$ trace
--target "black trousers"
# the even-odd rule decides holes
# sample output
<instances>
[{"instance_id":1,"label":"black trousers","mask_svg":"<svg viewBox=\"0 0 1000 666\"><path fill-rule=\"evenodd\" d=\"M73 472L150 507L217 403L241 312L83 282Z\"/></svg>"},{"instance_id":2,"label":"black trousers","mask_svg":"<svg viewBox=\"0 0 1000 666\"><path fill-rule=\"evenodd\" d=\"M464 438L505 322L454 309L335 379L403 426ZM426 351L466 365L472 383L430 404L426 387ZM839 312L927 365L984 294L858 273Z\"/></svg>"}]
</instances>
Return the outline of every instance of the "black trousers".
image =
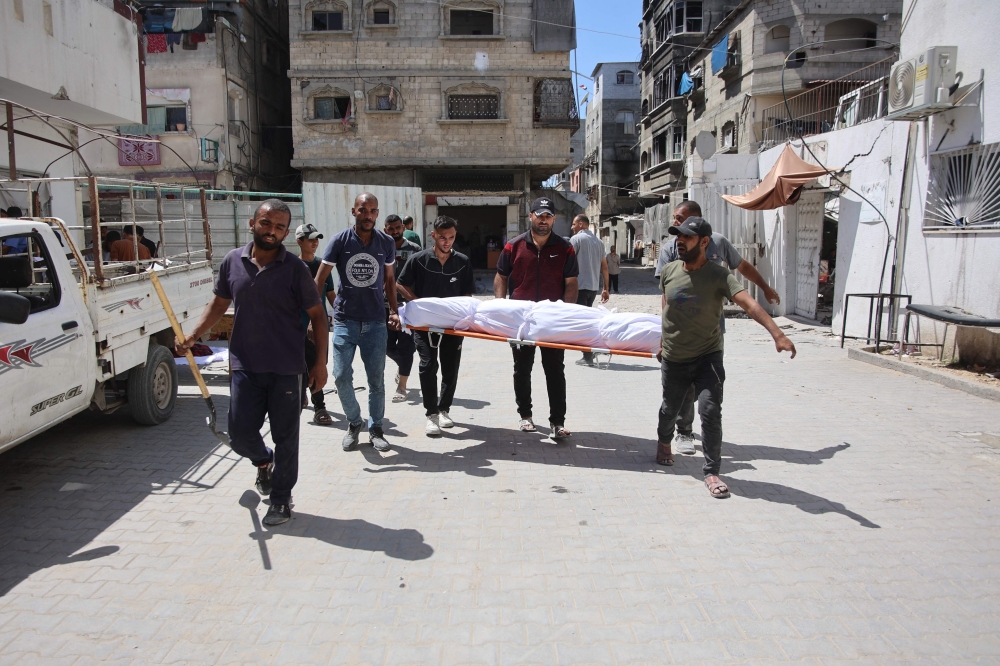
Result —
<instances>
[{"instance_id":1,"label":"black trousers","mask_svg":"<svg viewBox=\"0 0 1000 666\"><path fill-rule=\"evenodd\" d=\"M609 274L609 289L614 291L615 294L619 293L619 274Z\"/></svg>"},{"instance_id":2,"label":"black trousers","mask_svg":"<svg viewBox=\"0 0 1000 666\"><path fill-rule=\"evenodd\" d=\"M388 329L387 334L386 354L398 367L400 377L406 377L410 376L412 368L414 354L416 347L413 338L409 333Z\"/></svg>"},{"instance_id":3,"label":"black trousers","mask_svg":"<svg viewBox=\"0 0 1000 666\"><path fill-rule=\"evenodd\" d=\"M430 416L442 412L450 412L456 388L460 365L463 337L431 333L424 331L413 331L413 341L420 359L419 370L420 383L426 415ZM439 400L437 378L439 363L441 371L441 391ZM432 340L437 346L432 346Z\"/></svg>"},{"instance_id":4,"label":"black trousers","mask_svg":"<svg viewBox=\"0 0 1000 666\"><path fill-rule=\"evenodd\" d=\"M592 308L594 302L596 299L598 292L594 290L584 290L582 289L578 291L577 304ZM588 352L583 352L583 359L588 363L593 363L593 354Z\"/></svg>"},{"instance_id":5,"label":"black trousers","mask_svg":"<svg viewBox=\"0 0 1000 666\"><path fill-rule=\"evenodd\" d=\"M231 393L228 426L233 450L257 466L273 461L271 503L276 504L288 504L297 479L299 456L299 431L301 408L301 375L280 375L272 373L254 373L233 369L231 377ZM260 432L266 416L269 420L270 434L275 447L273 451L266 446Z\"/></svg>"},{"instance_id":6,"label":"black trousers","mask_svg":"<svg viewBox=\"0 0 1000 666\"><path fill-rule=\"evenodd\" d=\"M306 338L305 343L305 355L307 368L311 371L317 360L315 343ZM311 393L311 400L313 405L316 410L325 409L325 400L323 391L321 390L315 393ZM308 373L303 376L303 394L309 393L309 377Z\"/></svg>"},{"instance_id":7,"label":"black trousers","mask_svg":"<svg viewBox=\"0 0 1000 666\"><path fill-rule=\"evenodd\" d=\"M692 388L697 396L702 429L702 442L705 461L703 468L705 476L718 475L721 468L722 426L721 411L725 373L723 365L723 351L708 354L688 362L672 362L664 359L661 364L661 376L663 395L657 431L658 441L666 443L672 442L675 425L687 394Z\"/></svg>"},{"instance_id":8,"label":"black trousers","mask_svg":"<svg viewBox=\"0 0 1000 666\"><path fill-rule=\"evenodd\" d=\"M564 369L564 349L540 348L542 365L545 373L550 410L549 420L552 425L565 425L566 407L566 383ZM535 356L536 347L531 345L512 345L514 364L514 385L516 402L519 414L523 418L532 418L531 373Z\"/></svg>"}]
</instances>

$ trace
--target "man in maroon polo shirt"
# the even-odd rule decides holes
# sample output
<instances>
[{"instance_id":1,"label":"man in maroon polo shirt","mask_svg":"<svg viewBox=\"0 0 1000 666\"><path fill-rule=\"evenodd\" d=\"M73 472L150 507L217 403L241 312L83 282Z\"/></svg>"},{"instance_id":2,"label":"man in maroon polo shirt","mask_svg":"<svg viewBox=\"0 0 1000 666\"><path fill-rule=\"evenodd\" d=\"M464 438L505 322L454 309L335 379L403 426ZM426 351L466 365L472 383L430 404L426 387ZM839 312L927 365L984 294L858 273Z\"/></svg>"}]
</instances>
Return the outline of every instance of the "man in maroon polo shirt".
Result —
<instances>
[{"instance_id":1,"label":"man in maroon polo shirt","mask_svg":"<svg viewBox=\"0 0 1000 666\"><path fill-rule=\"evenodd\" d=\"M549 300L576 303L578 292L578 266L575 252L571 243L551 232L555 214L552 200L544 197L536 200L532 205L530 215L530 231L510 240L505 246L498 261L494 286L495 298L505 299L509 292L512 300L544 301ZM566 384L564 370L564 349L541 348L541 358L545 375L550 408L551 437L557 440L567 437L571 434L564 426L566 411ZM531 372L535 355L535 345L512 346L514 365L514 389L520 418L519 427L522 432L536 432L532 419Z\"/></svg>"}]
</instances>

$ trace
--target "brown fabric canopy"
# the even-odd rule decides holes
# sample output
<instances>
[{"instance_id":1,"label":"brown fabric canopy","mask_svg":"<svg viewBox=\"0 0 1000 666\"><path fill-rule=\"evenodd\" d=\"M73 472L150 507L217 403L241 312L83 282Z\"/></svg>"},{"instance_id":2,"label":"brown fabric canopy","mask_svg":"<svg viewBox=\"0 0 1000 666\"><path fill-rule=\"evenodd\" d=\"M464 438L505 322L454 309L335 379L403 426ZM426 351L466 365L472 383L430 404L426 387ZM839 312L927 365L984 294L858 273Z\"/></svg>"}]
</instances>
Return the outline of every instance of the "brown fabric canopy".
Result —
<instances>
[{"instance_id":1,"label":"brown fabric canopy","mask_svg":"<svg viewBox=\"0 0 1000 666\"><path fill-rule=\"evenodd\" d=\"M775 165L756 188L743 195L722 195L723 199L741 208L752 210L771 210L782 206L794 204L798 199L805 184L827 173L823 168L806 162L796 155L790 145L786 145Z\"/></svg>"}]
</instances>

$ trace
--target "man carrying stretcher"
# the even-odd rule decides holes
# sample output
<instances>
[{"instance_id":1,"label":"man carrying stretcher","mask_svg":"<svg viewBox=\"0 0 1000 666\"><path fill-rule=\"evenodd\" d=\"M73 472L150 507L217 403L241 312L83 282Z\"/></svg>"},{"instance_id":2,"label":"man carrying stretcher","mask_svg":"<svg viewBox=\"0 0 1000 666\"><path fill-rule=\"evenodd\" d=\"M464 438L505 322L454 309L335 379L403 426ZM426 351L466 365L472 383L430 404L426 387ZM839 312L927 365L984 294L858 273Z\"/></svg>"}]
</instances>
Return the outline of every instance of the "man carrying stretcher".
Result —
<instances>
[{"instance_id":1,"label":"man carrying stretcher","mask_svg":"<svg viewBox=\"0 0 1000 666\"><path fill-rule=\"evenodd\" d=\"M718 477L721 467L722 428L721 410L725 372L723 365L723 344L720 322L724 300L730 298L771 334L778 352L789 351L793 359L796 354L795 347L758 303L752 299L727 268L709 261L706 252L712 237L712 229L708 222L699 217L689 217L679 225L670 227L669 234L676 236L679 259L663 267L660 279L663 327L660 358L663 399L659 412L657 463L669 466L674 464L671 448L676 422L687 393L693 383L701 417L705 483L714 498L729 498L729 487Z\"/></svg>"}]
</instances>

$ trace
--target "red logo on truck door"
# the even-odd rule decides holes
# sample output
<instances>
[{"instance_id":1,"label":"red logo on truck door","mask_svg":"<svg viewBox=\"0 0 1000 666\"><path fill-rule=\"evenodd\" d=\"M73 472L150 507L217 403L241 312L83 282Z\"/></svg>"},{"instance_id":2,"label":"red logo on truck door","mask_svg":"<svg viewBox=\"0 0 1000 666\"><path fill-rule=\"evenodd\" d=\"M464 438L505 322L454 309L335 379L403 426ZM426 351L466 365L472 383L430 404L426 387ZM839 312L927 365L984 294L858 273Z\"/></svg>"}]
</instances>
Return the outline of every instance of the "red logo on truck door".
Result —
<instances>
[{"instance_id":1,"label":"red logo on truck door","mask_svg":"<svg viewBox=\"0 0 1000 666\"><path fill-rule=\"evenodd\" d=\"M0 343L0 376L9 371L26 368L43 367L38 358L70 343L80 337L79 333L62 335L54 338L44 338L29 342L25 340L21 340L11 343Z\"/></svg>"}]
</instances>

